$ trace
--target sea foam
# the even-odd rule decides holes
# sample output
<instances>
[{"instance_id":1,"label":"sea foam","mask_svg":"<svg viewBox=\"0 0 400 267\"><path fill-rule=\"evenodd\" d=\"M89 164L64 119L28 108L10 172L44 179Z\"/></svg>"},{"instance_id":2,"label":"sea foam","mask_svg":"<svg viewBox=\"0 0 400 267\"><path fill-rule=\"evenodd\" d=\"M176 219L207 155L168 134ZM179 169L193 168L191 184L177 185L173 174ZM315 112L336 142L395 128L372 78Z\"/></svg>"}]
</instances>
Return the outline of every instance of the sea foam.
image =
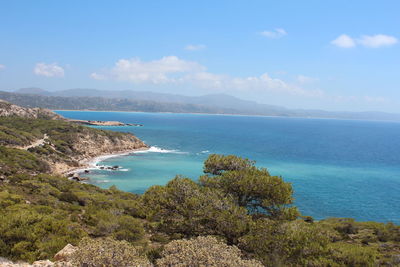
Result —
<instances>
[{"instance_id":1,"label":"sea foam","mask_svg":"<svg viewBox=\"0 0 400 267\"><path fill-rule=\"evenodd\" d=\"M156 146L151 146L148 150L138 151L133 152L137 154L140 153L165 153L182 154L188 154L188 152L184 152L177 150L171 150L160 148Z\"/></svg>"}]
</instances>

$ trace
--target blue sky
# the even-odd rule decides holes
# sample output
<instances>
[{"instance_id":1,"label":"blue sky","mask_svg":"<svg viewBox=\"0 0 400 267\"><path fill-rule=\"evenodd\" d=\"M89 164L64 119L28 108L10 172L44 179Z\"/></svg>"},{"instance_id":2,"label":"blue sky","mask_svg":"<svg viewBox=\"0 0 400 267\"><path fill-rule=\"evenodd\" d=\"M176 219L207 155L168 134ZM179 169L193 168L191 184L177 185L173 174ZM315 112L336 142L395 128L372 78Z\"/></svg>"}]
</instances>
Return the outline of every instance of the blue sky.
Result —
<instances>
[{"instance_id":1,"label":"blue sky","mask_svg":"<svg viewBox=\"0 0 400 267\"><path fill-rule=\"evenodd\" d=\"M0 90L11 90L23 87L38 87L50 90L57 90L73 88L92 88L112 90L145 90L192 95L224 93L259 102L295 108L362 111L373 110L400 112L400 7L400 1L200 1L41 1L2 0L0 6Z\"/></svg>"}]
</instances>

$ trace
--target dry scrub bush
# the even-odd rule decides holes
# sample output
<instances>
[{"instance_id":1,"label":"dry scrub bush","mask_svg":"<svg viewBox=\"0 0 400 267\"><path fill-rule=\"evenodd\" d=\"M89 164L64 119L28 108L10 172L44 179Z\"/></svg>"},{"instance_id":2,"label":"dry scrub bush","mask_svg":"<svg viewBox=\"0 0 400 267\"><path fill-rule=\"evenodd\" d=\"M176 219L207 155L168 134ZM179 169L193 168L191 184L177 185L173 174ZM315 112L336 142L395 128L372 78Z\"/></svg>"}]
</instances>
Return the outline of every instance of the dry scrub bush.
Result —
<instances>
[{"instance_id":1,"label":"dry scrub bush","mask_svg":"<svg viewBox=\"0 0 400 267\"><path fill-rule=\"evenodd\" d=\"M90 267L149 267L154 266L144 257L140 256L136 249L126 241L118 241L111 238L97 239L84 238L80 243L77 250L71 257L73 266Z\"/></svg>"},{"instance_id":2,"label":"dry scrub bush","mask_svg":"<svg viewBox=\"0 0 400 267\"><path fill-rule=\"evenodd\" d=\"M248 260L242 259L240 250L234 246L229 246L222 242L218 241L215 237L209 236L205 237L202 236L188 240L175 240L166 245L162 254L162 258L157 260L156 265L160 267L168 267L172 266L177 267L233 267L231 266L240 267L262 267L263 265L257 261L253 260Z\"/></svg>"}]
</instances>

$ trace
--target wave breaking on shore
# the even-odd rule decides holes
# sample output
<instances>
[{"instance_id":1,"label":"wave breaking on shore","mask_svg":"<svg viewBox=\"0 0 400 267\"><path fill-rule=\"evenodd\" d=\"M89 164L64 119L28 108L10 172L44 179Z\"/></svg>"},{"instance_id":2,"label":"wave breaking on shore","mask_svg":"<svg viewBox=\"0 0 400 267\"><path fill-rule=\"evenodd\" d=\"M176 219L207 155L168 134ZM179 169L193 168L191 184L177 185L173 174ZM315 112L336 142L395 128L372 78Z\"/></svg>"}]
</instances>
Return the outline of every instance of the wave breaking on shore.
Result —
<instances>
[{"instance_id":1,"label":"wave breaking on shore","mask_svg":"<svg viewBox=\"0 0 400 267\"><path fill-rule=\"evenodd\" d=\"M126 156L133 154L155 153L168 154L166 153L179 154L189 154L189 153L173 149L169 150L170 149L164 149L156 146L152 146L146 149L141 149L130 151L126 151L122 152L98 156L85 161L84 166L77 169L74 169L66 173L68 174L73 173L82 173L88 170L109 170L110 165L102 164L101 163L111 158ZM123 166L118 166L118 168L111 170L118 171L128 171L130 170L122 167Z\"/></svg>"},{"instance_id":2,"label":"wave breaking on shore","mask_svg":"<svg viewBox=\"0 0 400 267\"><path fill-rule=\"evenodd\" d=\"M171 150L165 149L155 146L151 146L149 149L141 151L137 151L133 153L165 153L182 154L188 154L188 152L184 152L177 150Z\"/></svg>"}]
</instances>

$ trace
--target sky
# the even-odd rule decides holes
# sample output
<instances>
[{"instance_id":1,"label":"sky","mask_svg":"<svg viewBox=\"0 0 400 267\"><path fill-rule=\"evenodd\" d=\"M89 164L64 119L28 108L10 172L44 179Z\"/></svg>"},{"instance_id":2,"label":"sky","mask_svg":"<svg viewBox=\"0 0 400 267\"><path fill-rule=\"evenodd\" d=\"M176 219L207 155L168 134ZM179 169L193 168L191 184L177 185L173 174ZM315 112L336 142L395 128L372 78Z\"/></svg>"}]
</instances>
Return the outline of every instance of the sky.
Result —
<instances>
[{"instance_id":1,"label":"sky","mask_svg":"<svg viewBox=\"0 0 400 267\"><path fill-rule=\"evenodd\" d=\"M75 88L90 88L106 90L128 90L151 91L186 95L227 94L254 101L293 108L358 111L374 110L400 113L400 1L373 0L299 1L234 1L183 1L111 1L93 0L43 1L0 0L0 90L13 90L26 87L37 87L52 91Z\"/></svg>"}]
</instances>

